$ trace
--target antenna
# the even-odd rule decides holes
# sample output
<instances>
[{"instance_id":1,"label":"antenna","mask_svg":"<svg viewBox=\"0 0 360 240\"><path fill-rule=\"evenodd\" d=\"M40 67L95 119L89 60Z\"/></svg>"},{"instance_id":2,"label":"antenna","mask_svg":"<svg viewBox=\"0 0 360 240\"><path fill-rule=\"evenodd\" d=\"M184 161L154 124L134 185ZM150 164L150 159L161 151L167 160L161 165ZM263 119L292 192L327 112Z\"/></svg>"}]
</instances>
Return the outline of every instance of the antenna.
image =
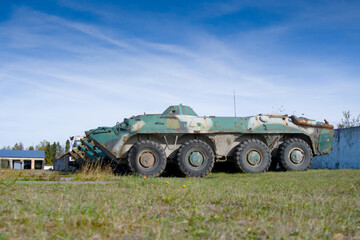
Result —
<instances>
[{"instance_id":1,"label":"antenna","mask_svg":"<svg viewBox=\"0 0 360 240\"><path fill-rule=\"evenodd\" d=\"M234 100L234 113L236 119L236 103L235 94L235 90L233 90Z\"/></svg>"}]
</instances>

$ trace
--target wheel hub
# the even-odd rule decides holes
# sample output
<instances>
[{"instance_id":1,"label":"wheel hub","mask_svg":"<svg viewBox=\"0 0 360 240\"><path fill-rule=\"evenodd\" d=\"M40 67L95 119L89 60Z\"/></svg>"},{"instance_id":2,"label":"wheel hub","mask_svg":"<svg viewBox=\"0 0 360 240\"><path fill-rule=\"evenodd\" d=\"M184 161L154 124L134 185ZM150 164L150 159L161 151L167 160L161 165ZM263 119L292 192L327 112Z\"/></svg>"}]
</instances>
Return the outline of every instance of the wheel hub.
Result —
<instances>
[{"instance_id":1,"label":"wheel hub","mask_svg":"<svg viewBox=\"0 0 360 240\"><path fill-rule=\"evenodd\" d=\"M143 166L145 168L149 168L153 166L155 162L155 156L150 152L145 152L141 154L139 158L141 166Z\"/></svg>"},{"instance_id":2,"label":"wheel hub","mask_svg":"<svg viewBox=\"0 0 360 240\"><path fill-rule=\"evenodd\" d=\"M295 149L291 151L290 155L290 159L294 164L298 164L302 162L304 158L304 152L299 149Z\"/></svg>"},{"instance_id":3,"label":"wheel hub","mask_svg":"<svg viewBox=\"0 0 360 240\"><path fill-rule=\"evenodd\" d=\"M203 155L199 152L195 151L197 152L192 152L189 158L190 164L195 167L197 167L201 166L204 160L204 159Z\"/></svg>"},{"instance_id":4,"label":"wheel hub","mask_svg":"<svg viewBox=\"0 0 360 240\"><path fill-rule=\"evenodd\" d=\"M254 166L257 165L261 162L261 156L259 152L255 150L253 150L249 152L247 156L247 160L249 164Z\"/></svg>"}]
</instances>

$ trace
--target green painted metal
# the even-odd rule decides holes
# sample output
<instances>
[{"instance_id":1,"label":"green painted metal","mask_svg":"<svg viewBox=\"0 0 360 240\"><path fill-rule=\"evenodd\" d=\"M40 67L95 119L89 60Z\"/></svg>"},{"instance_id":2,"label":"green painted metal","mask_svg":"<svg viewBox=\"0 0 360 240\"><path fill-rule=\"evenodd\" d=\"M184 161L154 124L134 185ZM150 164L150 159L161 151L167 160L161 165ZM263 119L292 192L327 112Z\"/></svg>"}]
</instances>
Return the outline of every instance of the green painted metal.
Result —
<instances>
[{"instance_id":1,"label":"green painted metal","mask_svg":"<svg viewBox=\"0 0 360 240\"><path fill-rule=\"evenodd\" d=\"M85 137L81 139L81 143L78 147L73 149L68 153L74 160L76 162L80 165L83 163L88 162L92 162L97 163L99 162L107 159L107 155L106 155L93 144Z\"/></svg>"},{"instance_id":2,"label":"green painted metal","mask_svg":"<svg viewBox=\"0 0 360 240\"><path fill-rule=\"evenodd\" d=\"M197 151L193 151L195 152L190 152L189 157L188 156L190 164L195 167L201 166L202 162L203 164L204 159L203 155L199 152Z\"/></svg>"},{"instance_id":3,"label":"green painted metal","mask_svg":"<svg viewBox=\"0 0 360 240\"><path fill-rule=\"evenodd\" d=\"M261 154L255 150L250 151L247 156L247 161L251 164L249 165L256 166L261 162Z\"/></svg>"},{"instance_id":4,"label":"green painted metal","mask_svg":"<svg viewBox=\"0 0 360 240\"><path fill-rule=\"evenodd\" d=\"M86 159L86 160L91 161L95 161L97 160L97 156L91 151L86 148L87 147L83 145L79 145L78 147L78 151L79 150L85 153Z\"/></svg>"},{"instance_id":5,"label":"green painted metal","mask_svg":"<svg viewBox=\"0 0 360 240\"><path fill-rule=\"evenodd\" d=\"M302 162L304 159L304 154L302 150L300 149L295 149L290 152L290 159L294 164L298 164Z\"/></svg>"},{"instance_id":6,"label":"green painted metal","mask_svg":"<svg viewBox=\"0 0 360 240\"><path fill-rule=\"evenodd\" d=\"M265 114L261 114L247 117L199 117L191 107L181 105L170 106L161 114L140 115L126 119L112 127L100 127L85 132L88 142L92 142L100 152L112 160L117 161L126 158L126 154L131 145L138 141L137 136L146 136L150 137L156 135L160 138L164 137L166 145L165 148L170 149L166 136L178 136L182 137L186 135L196 136L205 138L209 136L216 146L216 151L218 151L220 144L213 139L218 135L229 136L234 136L233 139L228 138L228 145L236 144L236 139L245 136L256 137L267 140L267 146L272 149L284 136L297 136L307 141L313 150L313 155L321 155L330 153L332 149L333 137L333 130L331 125L304 118L298 118L294 116ZM256 165L259 160L259 155L255 153L250 153L248 161ZM197 165L200 158L198 154L194 154L190 159L190 163ZM294 152L292 158L295 162L302 158L298 152ZM215 152L215 154L227 157L227 154L231 153L231 149L222 154ZM174 143L174 150L179 146ZM167 150L168 155L172 152Z\"/></svg>"},{"instance_id":7,"label":"green painted metal","mask_svg":"<svg viewBox=\"0 0 360 240\"><path fill-rule=\"evenodd\" d=\"M82 146L84 146L86 150L86 151L90 151L96 158L97 159L105 158L107 156L93 144L92 144L86 137L81 139Z\"/></svg>"}]
</instances>

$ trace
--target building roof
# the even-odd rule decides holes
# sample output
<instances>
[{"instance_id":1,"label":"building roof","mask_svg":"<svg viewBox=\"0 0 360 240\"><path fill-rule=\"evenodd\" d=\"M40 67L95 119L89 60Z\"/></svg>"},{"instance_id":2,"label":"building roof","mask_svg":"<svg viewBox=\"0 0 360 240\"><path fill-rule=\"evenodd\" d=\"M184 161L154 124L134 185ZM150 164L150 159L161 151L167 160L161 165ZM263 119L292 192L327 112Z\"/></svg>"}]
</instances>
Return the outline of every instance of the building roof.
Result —
<instances>
[{"instance_id":1,"label":"building roof","mask_svg":"<svg viewBox=\"0 0 360 240\"><path fill-rule=\"evenodd\" d=\"M3 157L8 157L25 158L45 158L45 153L44 151L26 150L0 150L0 158Z\"/></svg>"}]
</instances>

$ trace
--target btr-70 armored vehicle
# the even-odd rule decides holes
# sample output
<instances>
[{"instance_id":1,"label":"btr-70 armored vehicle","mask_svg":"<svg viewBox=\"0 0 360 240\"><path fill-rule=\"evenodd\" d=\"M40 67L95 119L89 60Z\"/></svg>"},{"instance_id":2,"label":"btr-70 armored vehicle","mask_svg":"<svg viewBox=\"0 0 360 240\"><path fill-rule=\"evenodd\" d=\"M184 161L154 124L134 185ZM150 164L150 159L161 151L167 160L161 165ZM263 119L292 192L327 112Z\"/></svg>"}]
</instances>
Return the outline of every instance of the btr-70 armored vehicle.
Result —
<instances>
[{"instance_id":1,"label":"btr-70 armored vehicle","mask_svg":"<svg viewBox=\"0 0 360 240\"><path fill-rule=\"evenodd\" d=\"M207 174L212 170L215 161L233 161L242 172L254 173L267 171L271 165L276 166L278 163L283 170L307 170L311 165L313 156L331 153L333 140L333 126L328 124L294 116L265 114L247 117L200 117L190 107L181 105L169 106L162 114L147 114L135 116L118 123L113 127L99 127L85 132L88 141L107 156L107 158L118 163L126 163L133 173L143 176L158 176L162 174L169 160L175 161L179 169L184 175L194 177L201 177Z\"/></svg>"}]
</instances>

